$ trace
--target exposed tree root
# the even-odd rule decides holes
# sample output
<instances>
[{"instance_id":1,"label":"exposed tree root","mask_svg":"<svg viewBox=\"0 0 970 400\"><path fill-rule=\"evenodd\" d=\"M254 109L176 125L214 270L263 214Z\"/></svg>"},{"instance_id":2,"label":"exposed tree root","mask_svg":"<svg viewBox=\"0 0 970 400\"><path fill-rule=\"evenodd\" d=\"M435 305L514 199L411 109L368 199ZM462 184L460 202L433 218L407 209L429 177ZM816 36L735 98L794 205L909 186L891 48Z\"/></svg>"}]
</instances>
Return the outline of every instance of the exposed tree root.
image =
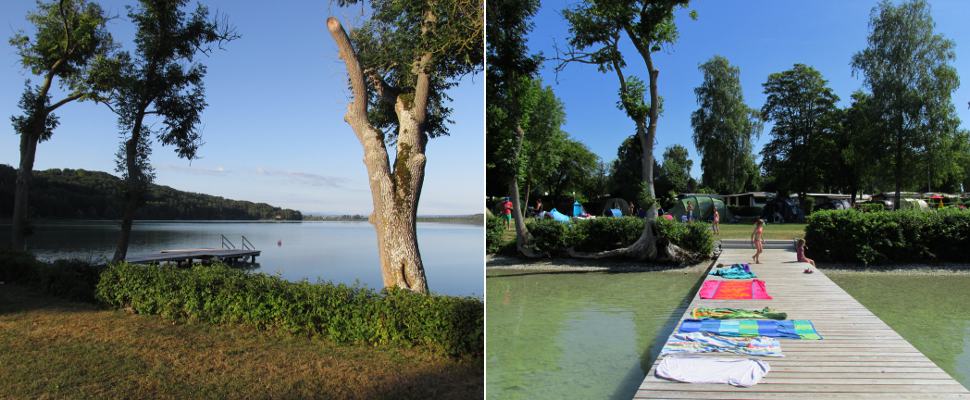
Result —
<instances>
[{"instance_id":1,"label":"exposed tree root","mask_svg":"<svg viewBox=\"0 0 970 400\"><path fill-rule=\"evenodd\" d=\"M692 263L708 257L709 255L694 254L683 249L657 234L654 221L647 221L648 226L641 235L638 240L627 247L597 252L579 252L571 248L566 250L572 258L589 259L623 258L644 261L668 262L682 265Z\"/></svg>"}]
</instances>

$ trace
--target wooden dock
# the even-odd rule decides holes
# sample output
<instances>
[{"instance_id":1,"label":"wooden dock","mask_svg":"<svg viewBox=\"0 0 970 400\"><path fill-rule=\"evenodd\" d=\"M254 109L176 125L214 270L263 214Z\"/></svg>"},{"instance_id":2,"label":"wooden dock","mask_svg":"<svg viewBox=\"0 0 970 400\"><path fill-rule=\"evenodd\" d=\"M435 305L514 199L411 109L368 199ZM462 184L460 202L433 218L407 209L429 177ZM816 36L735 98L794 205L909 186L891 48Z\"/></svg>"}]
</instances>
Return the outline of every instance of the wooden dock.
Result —
<instances>
[{"instance_id":1,"label":"wooden dock","mask_svg":"<svg viewBox=\"0 0 970 400\"><path fill-rule=\"evenodd\" d=\"M130 263L145 264L167 262L185 263L190 264L194 261L208 262L215 261L234 263L244 260L248 258L250 262L255 262L255 258L261 254L261 251L252 249L211 249L195 249L173 250L165 250L158 253L131 257L125 260Z\"/></svg>"},{"instance_id":2,"label":"wooden dock","mask_svg":"<svg viewBox=\"0 0 970 400\"><path fill-rule=\"evenodd\" d=\"M823 341L779 339L784 357L763 357L770 365L771 370L761 383L749 388L734 387L726 384L695 384L674 382L655 377L657 359L633 398L640 399L860 399L876 398L895 399L970 399L970 392L827 277L820 271L810 274L801 273L808 264L796 263L793 249L771 249L762 254L762 264L751 264L752 271L765 283L772 300L701 300L696 293L681 321L688 317L691 309L697 306L760 309L766 306L787 313L789 319L812 320ZM727 264L751 261L752 249L739 249L726 246L717 262ZM708 275L705 279L722 279ZM732 354L724 356L746 357Z\"/></svg>"}]
</instances>

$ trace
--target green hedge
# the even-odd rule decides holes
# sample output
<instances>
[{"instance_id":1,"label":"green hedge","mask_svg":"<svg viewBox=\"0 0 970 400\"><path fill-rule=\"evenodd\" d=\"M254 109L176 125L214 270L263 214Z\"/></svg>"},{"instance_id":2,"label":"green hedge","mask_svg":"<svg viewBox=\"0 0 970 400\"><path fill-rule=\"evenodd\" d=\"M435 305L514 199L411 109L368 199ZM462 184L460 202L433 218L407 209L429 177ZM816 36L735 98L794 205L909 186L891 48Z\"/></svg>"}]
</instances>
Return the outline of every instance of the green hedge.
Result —
<instances>
[{"instance_id":1,"label":"green hedge","mask_svg":"<svg viewBox=\"0 0 970 400\"><path fill-rule=\"evenodd\" d=\"M869 264L913 262L970 262L970 211L947 208L939 210L923 210L858 212L854 210L818 211L807 219L806 238L809 246L808 255L819 261L859 262Z\"/></svg>"},{"instance_id":2,"label":"green hedge","mask_svg":"<svg viewBox=\"0 0 970 400\"><path fill-rule=\"evenodd\" d=\"M885 205L881 203L861 203L856 205L857 210L863 212L872 212L885 211Z\"/></svg>"},{"instance_id":3,"label":"green hedge","mask_svg":"<svg viewBox=\"0 0 970 400\"><path fill-rule=\"evenodd\" d=\"M487 253L492 254L497 252L503 244L503 237L506 229L504 220L489 213L486 217L485 227L486 229L486 249Z\"/></svg>"},{"instance_id":4,"label":"green hedge","mask_svg":"<svg viewBox=\"0 0 970 400\"><path fill-rule=\"evenodd\" d=\"M147 266L122 263L109 267L102 275L96 291L98 300L112 307L129 309L142 314L155 314L175 320L196 320L217 323L240 323L263 329L277 329L299 334L324 336L338 342L368 343L378 345L420 345L452 355L483 354L483 304L479 299L445 296L416 294L405 290L393 289L380 292L365 288L327 283L289 282L278 277L255 273L249 273L221 265L200 266L184 269L168 266Z\"/></svg>"},{"instance_id":5,"label":"green hedge","mask_svg":"<svg viewBox=\"0 0 970 400\"><path fill-rule=\"evenodd\" d=\"M563 256L567 254L567 249L571 247L577 251L590 252L609 250L626 246L636 241L642 232L644 220L636 217L623 217L619 218L600 218L581 220L573 220L569 225L551 220L538 220L529 222L528 227L535 240L535 245L538 250L553 256ZM702 222L680 223L659 219L656 226L660 234L668 240L700 258L709 257L713 250L714 241L710 225Z\"/></svg>"},{"instance_id":6,"label":"green hedge","mask_svg":"<svg viewBox=\"0 0 970 400\"><path fill-rule=\"evenodd\" d=\"M33 288L47 294L72 300L78 300L91 302L95 300L94 292L100 275L105 267L93 266L81 260L59 260L52 263L47 263L39 261L29 253L16 251L2 250L0 254L0 281L22 284Z\"/></svg>"}]
</instances>

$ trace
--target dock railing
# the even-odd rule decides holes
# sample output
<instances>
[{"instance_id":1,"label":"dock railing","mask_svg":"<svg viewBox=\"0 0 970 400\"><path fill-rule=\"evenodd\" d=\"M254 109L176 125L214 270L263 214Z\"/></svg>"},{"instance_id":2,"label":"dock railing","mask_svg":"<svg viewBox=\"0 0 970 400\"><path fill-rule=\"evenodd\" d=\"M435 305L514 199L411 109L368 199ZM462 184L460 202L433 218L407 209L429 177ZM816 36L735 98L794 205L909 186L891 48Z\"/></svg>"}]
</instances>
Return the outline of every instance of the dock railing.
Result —
<instances>
[{"instance_id":1,"label":"dock railing","mask_svg":"<svg viewBox=\"0 0 970 400\"><path fill-rule=\"evenodd\" d=\"M244 236L241 236L241 244L244 249L249 250L256 250L255 246Z\"/></svg>"},{"instance_id":2,"label":"dock railing","mask_svg":"<svg viewBox=\"0 0 970 400\"><path fill-rule=\"evenodd\" d=\"M235 245L224 235L220 234L222 242L221 245L223 249L229 250L236 249Z\"/></svg>"}]
</instances>

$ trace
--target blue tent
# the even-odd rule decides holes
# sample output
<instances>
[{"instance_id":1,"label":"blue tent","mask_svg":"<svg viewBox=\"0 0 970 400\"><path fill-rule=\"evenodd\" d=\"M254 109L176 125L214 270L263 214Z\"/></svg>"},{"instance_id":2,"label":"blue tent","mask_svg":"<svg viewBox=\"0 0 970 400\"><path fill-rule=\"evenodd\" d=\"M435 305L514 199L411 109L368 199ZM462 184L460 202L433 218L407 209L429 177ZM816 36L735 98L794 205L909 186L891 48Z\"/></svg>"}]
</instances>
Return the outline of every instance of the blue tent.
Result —
<instances>
[{"instance_id":1,"label":"blue tent","mask_svg":"<svg viewBox=\"0 0 970 400\"><path fill-rule=\"evenodd\" d=\"M570 222L570 217L563 214L556 209L554 207L549 213L551 214L554 220L559 222L568 223Z\"/></svg>"}]
</instances>

